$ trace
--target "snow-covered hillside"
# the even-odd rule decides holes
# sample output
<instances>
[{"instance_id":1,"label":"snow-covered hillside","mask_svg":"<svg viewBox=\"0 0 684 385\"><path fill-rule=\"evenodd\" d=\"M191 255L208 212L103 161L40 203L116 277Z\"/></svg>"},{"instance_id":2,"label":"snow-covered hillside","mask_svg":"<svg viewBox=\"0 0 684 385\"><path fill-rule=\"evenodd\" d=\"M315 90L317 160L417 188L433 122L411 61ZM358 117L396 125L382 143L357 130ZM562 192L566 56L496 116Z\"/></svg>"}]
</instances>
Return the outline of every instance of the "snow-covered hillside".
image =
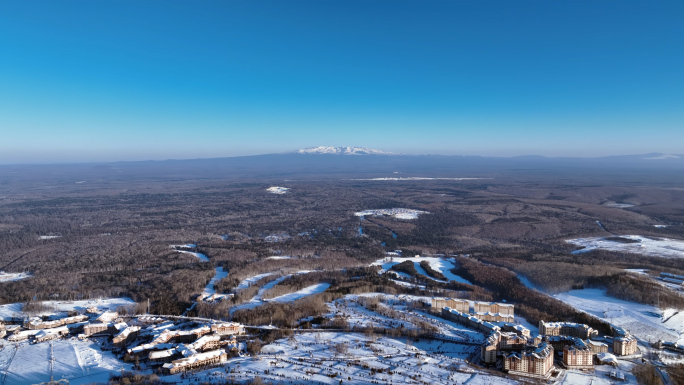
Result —
<instances>
[{"instance_id":1,"label":"snow-covered hillside","mask_svg":"<svg viewBox=\"0 0 684 385\"><path fill-rule=\"evenodd\" d=\"M379 150L370 148L356 147L344 147L322 146L314 147L297 150L296 153L301 154L320 154L343 155L390 155L393 153L386 152Z\"/></svg>"},{"instance_id":2,"label":"snow-covered hillside","mask_svg":"<svg viewBox=\"0 0 684 385\"><path fill-rule=\"evenodd\" d=\"M573 254L578 254L598 249L621 252L626 252L651 256L670 258L684 258L684 241L675 239L648 237L636 235L623 235L625 236L615 237L601 237L581 238L566 240L566 242L584 248L574 251Z\"/></svg>"}]
</instances>

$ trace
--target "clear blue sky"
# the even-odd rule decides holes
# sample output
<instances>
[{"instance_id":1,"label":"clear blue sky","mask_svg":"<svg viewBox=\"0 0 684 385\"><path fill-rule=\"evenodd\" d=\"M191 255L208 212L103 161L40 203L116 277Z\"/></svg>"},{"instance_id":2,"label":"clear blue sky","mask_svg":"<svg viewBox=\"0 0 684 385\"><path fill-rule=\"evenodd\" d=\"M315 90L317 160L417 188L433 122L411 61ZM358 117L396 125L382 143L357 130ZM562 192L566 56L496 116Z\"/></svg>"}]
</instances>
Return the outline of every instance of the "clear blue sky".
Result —
<instances>
[{"instance_id":1,"label":"clear blue sky","mask_svg":"<svg viewBox=\"0 0 684 385\"><path fill-rule=\"evenodd\" d=\"M589 156L654 152L684 153L684 1L486 1L482 0L386 1L91 1L16 1L0 1L0 163L26 163L215 157L281 152L317 145L352 145L406 153L472 154L508 156L525 154Z\"/></svg>"}]
</instances>

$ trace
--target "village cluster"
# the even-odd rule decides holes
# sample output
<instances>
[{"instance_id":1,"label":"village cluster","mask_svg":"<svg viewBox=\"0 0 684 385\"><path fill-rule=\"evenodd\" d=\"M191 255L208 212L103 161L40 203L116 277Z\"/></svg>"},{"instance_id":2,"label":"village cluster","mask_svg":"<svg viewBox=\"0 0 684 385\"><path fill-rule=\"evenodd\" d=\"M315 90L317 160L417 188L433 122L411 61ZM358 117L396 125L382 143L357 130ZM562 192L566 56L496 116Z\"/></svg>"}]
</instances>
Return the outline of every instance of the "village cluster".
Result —
<instances>
[{"instance_id":1,"label":"village cluster","mask_svg":"<svg viewBox=\"0 0 684 385\"><path fill-rule=\"evenodd\" d=\"M146 363L148 368L160 368L163 374L174 374L196 369L209 367L226 361L231 356L238 355L241 348L236 337L245 333L244 326L234 322L219 322L205 319L181 317L136 316L122 315L110 310L100 311L96 306L86 309L85 314L70 314L66 318L40 317L5 319L5 323L0 324L0 337L6 337L7 341L14 343L25 341L35 344L70 336L83 340L90 338L107 337L106 348L122 357L125 362Z\"/></svg>"},{"instance_id":2,"label":"village cluster","mask_svg":"<svg viewBox=\"0 0 684 385\"><path fill-rule=\"evenodd\" d=\"M487 336L481 347L480 361L486 365L499 365L504 372L525 377L550 378L553 374L556 362L565 369L593 369L595 364L613 364L617 362L616 356L629 356L637 353L637 339L623 328L613 327L613 336L599 337L599 333L588 325L568 322L551 322L539 321L539 335L533 336L528 328L514 323L514 305L508 304L471 301L461 299L431 298L432 309L441 309L442 317L479 331ZM612 350L608 345L612 340Z\"/></svg>"}]
</instances>

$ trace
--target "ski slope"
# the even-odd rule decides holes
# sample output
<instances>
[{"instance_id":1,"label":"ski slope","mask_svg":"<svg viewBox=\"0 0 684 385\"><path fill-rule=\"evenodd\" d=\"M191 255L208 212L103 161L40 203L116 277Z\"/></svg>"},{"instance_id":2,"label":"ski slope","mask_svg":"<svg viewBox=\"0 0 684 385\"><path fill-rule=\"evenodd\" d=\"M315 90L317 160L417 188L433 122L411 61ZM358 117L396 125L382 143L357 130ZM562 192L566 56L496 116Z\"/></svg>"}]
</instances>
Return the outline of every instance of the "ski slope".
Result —
<instances>
[{"instance_id":1,"label":"ski slope","mask_svg":"<svg viewBox=\"0 0 684 385\"><path fill-rule=\"evenodd\" d=\"M414 257L388 257L375 261L371 266L378 265L382 267L381 274L387 271L393 266L405 261L412 261L418 273L429 279L442 282L429 276L425 270L420 266L420 262L427 261L431 268L440 272L450 281L455 281L460 283L471 284L470 282L463 278L452 273L451 270L455 268L455 266L452 261L436 257L423 257L418 256Z\"/></svg>"},{"instance_id":2,"label":"ski slope","mask_svg":"<svg viewBox=\"0 0 684 385\"><path fill-rule=\"evenodd\" d=\"M674 342L684 337L684 316L679 316L664 323L663 311L654 306L635 303L609 297L601 289L582 289L554 295L554 297L580 310L596 316L614 325L625 328L642 341L653 341L661 340Z\"/></svg>"}]
</instances>

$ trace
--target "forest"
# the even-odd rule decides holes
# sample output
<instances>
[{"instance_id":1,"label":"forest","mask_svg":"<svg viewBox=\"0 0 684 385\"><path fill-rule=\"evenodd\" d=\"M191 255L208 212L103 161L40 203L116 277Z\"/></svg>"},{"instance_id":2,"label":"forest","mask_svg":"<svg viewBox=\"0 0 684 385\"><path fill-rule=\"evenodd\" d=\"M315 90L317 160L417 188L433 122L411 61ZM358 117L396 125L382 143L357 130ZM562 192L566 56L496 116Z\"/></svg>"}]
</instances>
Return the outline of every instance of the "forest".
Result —
<instances>
[{"instance_id":1,"label":"forest","mask_svg":"<svg viewBox=\"0 0 684 385\"><path fill-rule=\"evenodd\" d=\"M636 235L684 239L684 193L670 179L637 186L624 176L606 177L599 183L585 175L567 174L561 184L554 175L520 171L480 180L410 180L399 182L368 182L350 178L290 175L287 182L280 177L179 178L142 176L136 179L102 177L77 186L70 178L38 180L28 176L7 178L0 188L0 270L10 273L28 273L30 278L0 283L0 303L128 297L139 303L150 301L153 314L182 314L188 310L220 266L229 274L213 285L217 293L233 293L233 298L216 303L197 303L190 314L229 319L229 308L252 300L265 284L283 276L282 281L262 293L266 300L319 283L331 284L324 293L289 304L268 303L255 309L235 311L231 317L249 323L261 322L267 317L288 326L298 317L319 315L323 310L320 302L345 294L373 292L450 296L468 299L510 301L529 321L571 319L605 329L599 321L577 312L545 294L525 287L517 277L521 275L548 294L586 287L600 287L616 298L682 309L684 303L680 294L653 283L658 272L684 274L684 260L597 250L580 254L570 254L576 248L564 241L573 237ZM409 255L461 256L454 272L474 284L443 283L446 277L426 262L418 264L433 280L420 278L413 263L396 264L391 270L407 274L418 287L409 287L381 277L369 265L395 249ZM427 212L410 221L386 216L359 219L354 212L385 208L408 208ZM271 274L244 288L236 289L244 279L267 273ZM266 189L273 184L290 187L285 195L270 194ZM173 245L196 245L183 250L205 254L209 262L205 262ZM626 209L604 205L617 199L634 205ZM651 276L637 277L624 269L647 269Z\"/></svg>"}]
</instances>

